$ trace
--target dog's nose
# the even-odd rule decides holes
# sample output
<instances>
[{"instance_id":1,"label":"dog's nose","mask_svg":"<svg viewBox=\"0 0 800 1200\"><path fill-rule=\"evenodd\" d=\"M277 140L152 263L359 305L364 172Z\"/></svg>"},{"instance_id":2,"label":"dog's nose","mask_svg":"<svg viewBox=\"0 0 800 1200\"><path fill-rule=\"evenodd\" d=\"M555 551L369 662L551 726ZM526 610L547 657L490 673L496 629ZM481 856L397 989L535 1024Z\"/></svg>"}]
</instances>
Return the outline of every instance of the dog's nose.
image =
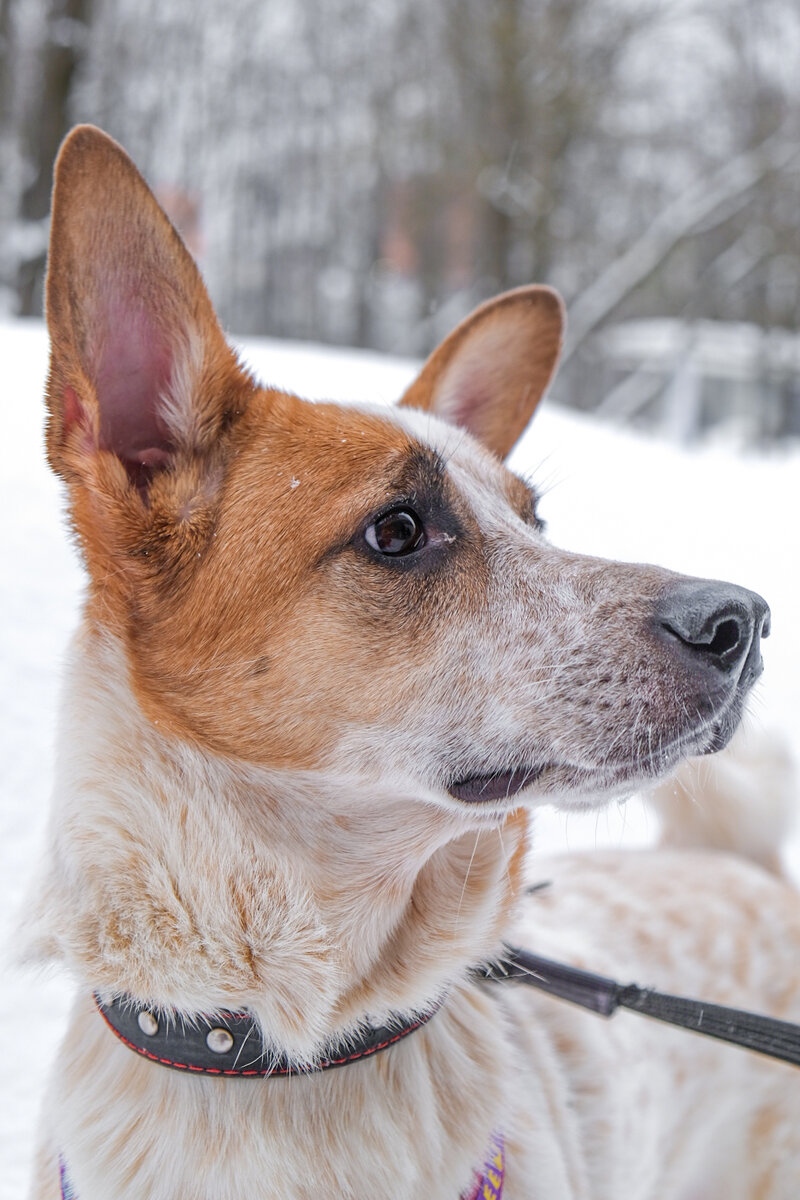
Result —
<instances>
[{"instance_id":1,"label":"dog's nose","mask_svg":"<svg viewBox=\"0 0 800 1200\"><path fill-rule=\"evenodd\" d=\"M731 584L699 580L682 582L663 594L657 612L657 620L663 636L676 639L690 652L695 662L703 662L730 676L740 672L743 684L753 682L761 672L760 638L768 636L770 629L770 611L762 596Z\"/></svg>"}]
</instances>

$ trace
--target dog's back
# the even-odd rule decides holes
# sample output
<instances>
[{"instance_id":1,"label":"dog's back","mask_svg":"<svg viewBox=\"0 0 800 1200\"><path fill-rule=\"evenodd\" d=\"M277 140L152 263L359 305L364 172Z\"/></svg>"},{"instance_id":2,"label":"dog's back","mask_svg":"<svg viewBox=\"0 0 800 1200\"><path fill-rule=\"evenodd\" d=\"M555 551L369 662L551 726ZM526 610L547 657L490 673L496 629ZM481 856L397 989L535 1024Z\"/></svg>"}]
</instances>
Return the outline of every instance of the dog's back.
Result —
<instances>
[{"instance_id":1,"label":"dog's back","mask_svg":"<svg viewBox=\"0 0 800 1200\"><path fill-rule=\"evenodd\" d=\"M795 762L786 739L776 730L767 731L744 724L725 752L710 759L691 759L673 776L648 793L648 801L659 816L661 844L668 846L726 851L751 860L778 874L785 873L785 847L797 819L800 790Z\"/></svg>"},{"instance_id":2,"label":"dog's back","mask_svg":"<svg viewBox=\"0 0 800 1200\"><path fill-rule=\"evenodd\" d=\"M784 879L782 847L794 821L798 799L797 779L789 749L780 735L747 729L715 758L690 760L648 797L663 823L661 842L654 849L557 855L535 859L536 878L547 883L532 893L513 937L543 954L627 982L798 1022L800 1018L800 907L795 887ZM593 1162L589 1178L602 1179L608 1190L590 1190L590 1196L661 1196L674 1200L712 1197L721 1200L791 1200L800 1179L800 1090L792 1067L621 1011L608 1022L547 997L516 995L511 1002L518 1020L527 1021L533 1008L537 1025L548 1031L571 1086L576 1136ZM605 1140L593 1136L598 1124L606 1130Z\"/></svg>"}]
</instances>

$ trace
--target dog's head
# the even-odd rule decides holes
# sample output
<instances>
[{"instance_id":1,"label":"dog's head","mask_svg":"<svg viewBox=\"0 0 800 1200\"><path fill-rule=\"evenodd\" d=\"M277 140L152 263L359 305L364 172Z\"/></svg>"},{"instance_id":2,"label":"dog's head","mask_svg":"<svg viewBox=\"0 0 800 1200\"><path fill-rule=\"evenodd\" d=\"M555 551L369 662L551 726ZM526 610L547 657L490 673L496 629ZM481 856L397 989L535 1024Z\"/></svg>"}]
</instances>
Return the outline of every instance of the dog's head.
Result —
<instances>
[{"instance_id":1,"label":"dog's head","mask_svg":"<svg viewBox=\"0 0 800 1200\"><path fill-rule=\"evenodd\" d=\"M49 461L69 486L71 516L90 574L88 617L92 630L123 645L129 680L142 711L161 731L225 756L270 768L392 783L393 792L469 817L503 814L524 796L571 804L606 798L670 768L683 755L716 750L738 723L744 697L761 670L759 640L768 620L763 600L737 587L678 577L656 567L617 564L570 554L547 543L538 518L536 493L503 465L555 371L563 330L563 305L551 290L534 286L506 294L478 309L435 351L397 409L312 403L254 383L226 343L195 265L128 157L101 132L83 126L66 141L57 165L47 297L52 353L49 387Z\"/></svg>"}]
</instances>

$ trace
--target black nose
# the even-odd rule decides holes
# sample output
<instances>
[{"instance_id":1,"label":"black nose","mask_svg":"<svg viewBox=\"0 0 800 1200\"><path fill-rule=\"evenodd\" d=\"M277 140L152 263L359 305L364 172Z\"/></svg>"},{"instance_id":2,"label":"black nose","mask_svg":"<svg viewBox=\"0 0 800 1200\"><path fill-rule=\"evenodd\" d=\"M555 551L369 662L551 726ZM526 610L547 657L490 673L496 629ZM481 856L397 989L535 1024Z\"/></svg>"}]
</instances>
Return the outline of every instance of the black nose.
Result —
<instances>
[{"instance_id":1,"label":"black nose","mask_svg":"<svg viewBox=\"0 0 800 1200\"><path fill-rule=\"evenodd\" d=\"M670 638L676 638L692 655L696 662L703 662L728 675L741 672L743 682L752 682L761 672L760 638L768 636L770 629L770 613L766 602L757 594L731 584L699 580L679 583L663 595L656 615L661 631Z\"/></svg>"}]
</instances>

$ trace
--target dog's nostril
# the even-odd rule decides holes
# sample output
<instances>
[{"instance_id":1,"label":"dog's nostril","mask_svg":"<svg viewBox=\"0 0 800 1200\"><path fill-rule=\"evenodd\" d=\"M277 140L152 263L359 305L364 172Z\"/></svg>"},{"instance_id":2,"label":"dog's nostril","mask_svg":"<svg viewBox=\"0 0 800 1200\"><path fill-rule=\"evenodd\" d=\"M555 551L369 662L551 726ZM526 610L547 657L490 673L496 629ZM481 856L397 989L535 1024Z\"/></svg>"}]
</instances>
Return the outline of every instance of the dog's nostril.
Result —
<instances>
[{"instance_id":1,"label":"dog's nostril","mask_svg":"<svg viewBox=\"0 0 800 1200\"><path fill-rule=\"evenodd\" d=\"M736 648L740 642L742 635L742 631L737 621L733 619L722 620L717 627L712 638L707 647L709 653L723 655Z\"/></svg>"},{"instance_id":2,"label":"dog's nostril","mask_svg":"<svg viewBox=\"0 0 800 1200\"><path fill-rule=\"evenodd\" d=\"M666 631L692 650L700 654L726 662L730 659L738 658L740 652L750 640L750 627L732 616L718 621L709 629L698 632L688 629L679 621L663 621L662 626Z\"/></svg>"}]
</instances>

